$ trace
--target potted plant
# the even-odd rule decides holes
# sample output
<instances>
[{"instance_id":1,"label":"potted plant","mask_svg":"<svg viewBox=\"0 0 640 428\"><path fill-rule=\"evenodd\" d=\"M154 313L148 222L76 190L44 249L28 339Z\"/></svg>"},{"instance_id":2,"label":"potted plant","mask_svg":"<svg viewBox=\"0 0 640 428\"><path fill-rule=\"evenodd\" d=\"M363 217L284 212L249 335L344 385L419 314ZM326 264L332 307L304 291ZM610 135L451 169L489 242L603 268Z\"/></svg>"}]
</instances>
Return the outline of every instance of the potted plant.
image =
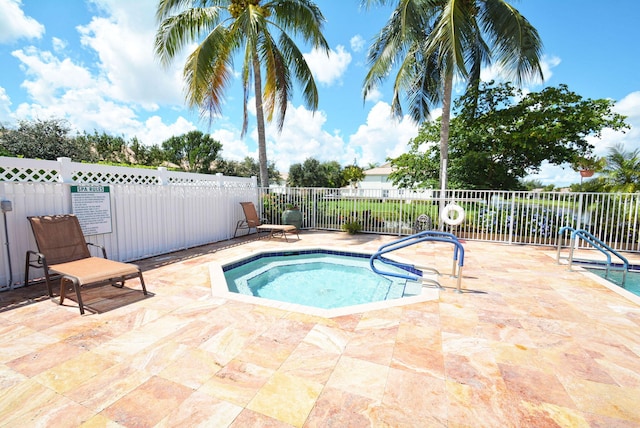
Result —
<instances>
[{"instance_id":1,"label":"potted plant","mask_svg":"<svg viewBox=\"0 0 640 428\"><path fill-rule=\"evenodd\" d=\"M282 219L282 224L287 225L287 224L295 226L297 230L301 230L302 224L302 214L298 206L291 204L286 204L285 210L282 214L281 221Z\"/></svg>"},{"instance_id":2,"label":"potted plant","mask_svg":"<svg viewBox=\"0 0 640 428\"><path fill-rule=\"evenodd\" d=\"M603 168L605 163L605 159L596 157L592 155L586 156L575 156L571 164L574 170L580 173L581 177L591 177L596 172L600 172Z\"/></svg>"}]
</instances>

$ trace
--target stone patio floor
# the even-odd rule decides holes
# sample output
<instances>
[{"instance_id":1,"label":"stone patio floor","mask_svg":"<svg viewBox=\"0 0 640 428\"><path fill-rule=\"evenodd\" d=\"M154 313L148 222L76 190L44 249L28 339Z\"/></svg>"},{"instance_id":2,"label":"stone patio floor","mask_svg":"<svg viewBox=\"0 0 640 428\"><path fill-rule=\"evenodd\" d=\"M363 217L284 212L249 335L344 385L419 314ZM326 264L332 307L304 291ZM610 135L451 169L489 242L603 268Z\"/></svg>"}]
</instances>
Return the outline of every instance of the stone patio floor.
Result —
<instances>
[{"instance_id":1,"label":"stone patio floor","mask_svg":"<svg viewBox=\"0 0 640 428\"><path fill-rule=\"evenodd\" d=\"M47 297L44 283L0 293L0 427L194 427L640 427L640 299L628 299L582 273L556 263L554 248L465 241L464 293L454 293L455 280L444 274L441 281L445 288L437 300L330 318L212 297L207 263L234 254L249 254L257 249L327 245L348 249L372 251L395 237L306 231L296 240L245 238L218 243L140 261L150 296L143 296L137 281L128 281L124 289L105 286L83 290L87 314L81 317L72 294L62 307ZM444 244L423 243L400 251L403 257L450 273L452 250ZM640 263L640 255L632 254L633 263Z\"/></svg>"}]
</instances>

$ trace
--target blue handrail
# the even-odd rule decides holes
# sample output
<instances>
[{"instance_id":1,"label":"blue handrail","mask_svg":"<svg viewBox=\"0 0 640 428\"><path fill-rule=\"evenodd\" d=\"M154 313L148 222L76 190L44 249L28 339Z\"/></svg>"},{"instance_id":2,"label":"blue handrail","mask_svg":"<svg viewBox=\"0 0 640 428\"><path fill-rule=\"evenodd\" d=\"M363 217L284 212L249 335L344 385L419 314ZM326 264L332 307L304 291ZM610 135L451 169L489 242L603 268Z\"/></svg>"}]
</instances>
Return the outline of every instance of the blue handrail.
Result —
<instances>
[{"instance_id":1,"label":"blue handrail","mask_svg":"<svg viewBox=\"0 0 640 428\"><path fill-rule=\"evenodd\" d=\"M464 248L456 236L448 232L432 231L423 231L416 234L401 238L387 244L380 246L377 252L370 257L370 268L377 274L395 277L419 282L420 278L416 275L412 275L386 271L378 269L375 265L375 260L407 270L416 269L414 265L407 264L393 261L383 256L384 254L425 241L450 243L454 245L454 253L453 257L454 265L454 276L455 274L455 262L458 261L458 292L460 292L461 271L464 264Z\"/></svg>"},{"instance_id":2,"label":"blue handrail","mask_svg":"<svg viewBox=\"0 0 640 428\"><path fill-rule=\"evenodd\" d=\"M592 246L606 256L606 264L607 268L605 277L607 277L612 264L612 254L619 258L622 262L623 279L621 285L623 288L626 280L626 274L629 268L629 261L617 251L595 236L591 233L584 229L575 229L569 226L565 226L559 229L559 234L563 234L567 231L571 231L570 239L569 268L570 268L573 261L574 242L576 238L580 238ZM558 253L558 262L560 257L560 244L559 242Z\"/></svg>"}]
</instances>

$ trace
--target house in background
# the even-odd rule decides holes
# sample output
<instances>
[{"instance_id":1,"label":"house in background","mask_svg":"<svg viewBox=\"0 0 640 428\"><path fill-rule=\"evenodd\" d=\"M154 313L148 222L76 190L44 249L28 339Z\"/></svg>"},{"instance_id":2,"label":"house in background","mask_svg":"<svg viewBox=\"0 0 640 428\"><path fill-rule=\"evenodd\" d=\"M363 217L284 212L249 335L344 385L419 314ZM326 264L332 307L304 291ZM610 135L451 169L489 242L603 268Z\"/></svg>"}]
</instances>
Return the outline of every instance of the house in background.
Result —
<instances>
[{"instance_id":1,"label":"house in background","mask_svg":"<svg viewBox=\"0 0 640 428\"><path fill-rule=\"evenodd\" d=\"M416 199L430 199L433 195L432 189L422 189L414 190L397 188L389 178L394 169L389 162L383 165L364 171L365 178L356 184L355 188L351 187L342 191L342 196L361 196L400 199L405 198Z\"/></svg>"}]
</instances>

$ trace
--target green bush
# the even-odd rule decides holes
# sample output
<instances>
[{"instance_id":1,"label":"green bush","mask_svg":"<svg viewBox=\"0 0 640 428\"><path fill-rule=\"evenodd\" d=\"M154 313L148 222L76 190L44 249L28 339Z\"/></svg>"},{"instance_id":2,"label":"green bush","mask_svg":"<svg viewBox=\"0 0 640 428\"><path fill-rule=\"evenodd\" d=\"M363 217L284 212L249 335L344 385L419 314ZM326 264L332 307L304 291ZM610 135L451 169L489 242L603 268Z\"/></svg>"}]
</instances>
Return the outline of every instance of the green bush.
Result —
<instances>
[{"instance_id":1,"label":"green bush","mask_svg":"<svg viewBox=\"0 0 640 428\"><path fill-rule=\"evenodd\" d=\"M362 230L362 226L359 222L355 221L351 221L343 224L342 227L343 230L350 234L355 234L361 231Z\"/></svg>"}]
</instances>

